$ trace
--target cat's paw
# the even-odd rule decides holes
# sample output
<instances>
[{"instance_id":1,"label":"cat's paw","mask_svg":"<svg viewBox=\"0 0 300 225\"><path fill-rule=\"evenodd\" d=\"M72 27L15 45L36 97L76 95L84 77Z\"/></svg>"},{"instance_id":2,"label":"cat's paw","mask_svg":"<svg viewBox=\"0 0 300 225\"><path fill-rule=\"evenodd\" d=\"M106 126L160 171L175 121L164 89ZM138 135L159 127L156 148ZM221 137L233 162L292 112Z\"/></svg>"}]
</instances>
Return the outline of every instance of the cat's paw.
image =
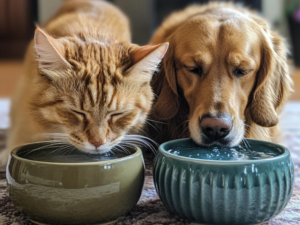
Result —
<instances>
[{"instance_id":1,"label":"cat's paw","mask_svg":"<svg viewBox=\"0 0 300 225\"><path fill-rule=\"evenodd\" d=\"M8 161L10 153L8 150L4 150L0 152L0 171L5 171L6 169L6 168Z\"/></svg>"}]
</instances>

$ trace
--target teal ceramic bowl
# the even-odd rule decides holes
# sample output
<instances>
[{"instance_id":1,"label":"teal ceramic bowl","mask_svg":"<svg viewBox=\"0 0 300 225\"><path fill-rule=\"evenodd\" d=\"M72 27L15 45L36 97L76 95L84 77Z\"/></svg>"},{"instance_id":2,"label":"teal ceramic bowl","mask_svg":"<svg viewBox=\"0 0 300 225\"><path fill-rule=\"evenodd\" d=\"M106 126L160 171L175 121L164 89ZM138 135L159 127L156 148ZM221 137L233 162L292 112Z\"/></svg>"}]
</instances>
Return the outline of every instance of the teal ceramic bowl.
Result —
<instances>
[{"instance_id":1,"label":"teal ceramic bowl","mask_svg":"<svg viewBox=\"0 0 300 225\"><path fill-rule=\"evenodd\" d=\"M7 180L10 197L15 206L32 221L44 224L100 224L115 221L118 217L126 215L137 203L141 195L144 182L144 162L141 150L138 148L132 148L129 155L110 160L74 163L64 162L52 162L32 160L38 156L27 155L28 152L44 146L41 144L30 144L14 149L11 155L7 169ZM94 160L97 155L89 155L81 153L80 157L91 158ZM79 153L75 155L65 155L60 157L77 157ZM55 147L50 147L55 151Z\"/></svg>"},{"instance_id":2,"label":"teal ceramic bowl","mask_svg":"<svg viewBox=\"0 0 300 225\"><path fill-rule=\"evenodd\" d=\"M191 158L174 154L169 150L179 148L186 153L196 146L191 139L181 139L164 143L160 147L154 162L154 180L157 193L165 206L170 212L193 221L201 223L217 224L255 224L264 222L279 214L284 208L291 197L293 188L294 176L294 167L288 149L276 144L268 142L248 139L252 151L263 149L272 149L277 152L277 156L265 159L247 160L214 160Z\"/></svg>"}]
</instances>

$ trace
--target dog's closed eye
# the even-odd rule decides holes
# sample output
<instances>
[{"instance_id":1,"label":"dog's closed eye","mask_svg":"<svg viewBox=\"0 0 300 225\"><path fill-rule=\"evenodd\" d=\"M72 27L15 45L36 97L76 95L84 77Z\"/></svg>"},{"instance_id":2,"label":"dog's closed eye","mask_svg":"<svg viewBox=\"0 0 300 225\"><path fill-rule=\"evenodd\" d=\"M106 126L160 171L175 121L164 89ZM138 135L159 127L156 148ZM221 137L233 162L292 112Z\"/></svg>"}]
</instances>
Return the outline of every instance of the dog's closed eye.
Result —
<instances>
[{"instance_id":1,"label":"dog's closed eye","mask_svg":"<svg viewBox=\"0 0 300 225\"><path fill-rule=\"evenodd\" d=\"M251 69L245 69L239 68L235 68L233 71L233 75L238 78L243 76L247 74L253 70Z\"/></svg>"},{"instance_id":2,"label":"dog's closed eye","mask_svg":"<svg viewBox=\"0 0 300 225\"><path fill-rule=\"evenodd\" d=\"M203 74L203 70L201 66L195 66L197 67L191 66L185 66L186 69L191 73L201 76Z\"/></svg>"}]
</instances>

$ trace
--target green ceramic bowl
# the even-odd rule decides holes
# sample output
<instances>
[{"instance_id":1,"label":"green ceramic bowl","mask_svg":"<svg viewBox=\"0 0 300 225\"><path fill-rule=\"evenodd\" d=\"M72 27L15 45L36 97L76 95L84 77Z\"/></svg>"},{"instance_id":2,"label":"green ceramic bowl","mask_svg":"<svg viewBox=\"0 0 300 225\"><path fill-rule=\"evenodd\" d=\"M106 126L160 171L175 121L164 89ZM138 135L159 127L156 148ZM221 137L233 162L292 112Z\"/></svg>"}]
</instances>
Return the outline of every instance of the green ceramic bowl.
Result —
<instances>
[{"instance_id":1,"label":"green ceramic bowl","mask_svg":"<svg viewBox=\"0 0 300 225\"><path fill-rule=\"evenodd\" d=\"M104 223L116 220L119 216L123 216L131 210L137 203L141 195L144 182L144 162L141 150L138 148L131 149L131 154L122 158L105 161L81 163L63 163L47 162L30 160L19 156L24 155L24 152L41 146L41 144L30 144L15 149L12 153L8 164L7 173L8 188L11 199L15 206L32 220L36 222L48 224L95 224Z\"/></svg>"},{"instance_id":2,"label":"green ceramic bowl","mask_svg":"<svg viewBox=\"0 0 300 225\"><path fill-rule=\"evenodd\" d=\"M172 213L196 222L214 224L252 224L261 223L279 214L284 208L291 197L293 188L294 176L294 170L289 151L285 148L279 145L269 142L247 139L250 145L252 150L268 148L275 149L279 155L272 158L240 161L196 159L177 155L169 152L170 149L179 148L183 151L190 151L195 145L191 139L181 139L164 143L160 147L154 163L154 180L157 193L167 209Z\"/></svg>"}]
</instances>

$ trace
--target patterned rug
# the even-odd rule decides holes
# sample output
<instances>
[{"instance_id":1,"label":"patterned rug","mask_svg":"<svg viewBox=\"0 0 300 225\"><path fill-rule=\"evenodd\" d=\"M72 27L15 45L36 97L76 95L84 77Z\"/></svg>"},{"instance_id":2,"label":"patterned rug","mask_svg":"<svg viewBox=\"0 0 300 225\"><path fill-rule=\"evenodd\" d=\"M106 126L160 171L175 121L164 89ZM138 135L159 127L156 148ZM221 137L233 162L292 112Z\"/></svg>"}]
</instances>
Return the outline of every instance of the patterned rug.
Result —
<instances>
[{"instance_id":1,"label":"patterned rug","mask_svg":"<svg viewBox=\"0 0 300 225\"><path fill-rule=\"evenodd\" d=\"M292 102L288 103L282 116L280 124L282 133L281 143L290 149L295 167L295 184L292 198L284 210L276 217L263 225L284 225L288 224L293 225L300 225L300 102ZM118 219L115 224L119 225L146 224L170 224L174 225L185 224L193 224L188 221L182 219L169 213L164 207L157 195L153 184L152 175L152 157L145 155L146 169L146 180L142 196L137 205L130 213L124 217ZM0 172L0 225L32 225L30 221L14 208L6 189L6 180L4 172ZM9 125L8 115L7 117L9 101L5 100L0 101L0 129L0 150L4 148L5 142L6 129Z\"/></svg>"}]
</instances>

